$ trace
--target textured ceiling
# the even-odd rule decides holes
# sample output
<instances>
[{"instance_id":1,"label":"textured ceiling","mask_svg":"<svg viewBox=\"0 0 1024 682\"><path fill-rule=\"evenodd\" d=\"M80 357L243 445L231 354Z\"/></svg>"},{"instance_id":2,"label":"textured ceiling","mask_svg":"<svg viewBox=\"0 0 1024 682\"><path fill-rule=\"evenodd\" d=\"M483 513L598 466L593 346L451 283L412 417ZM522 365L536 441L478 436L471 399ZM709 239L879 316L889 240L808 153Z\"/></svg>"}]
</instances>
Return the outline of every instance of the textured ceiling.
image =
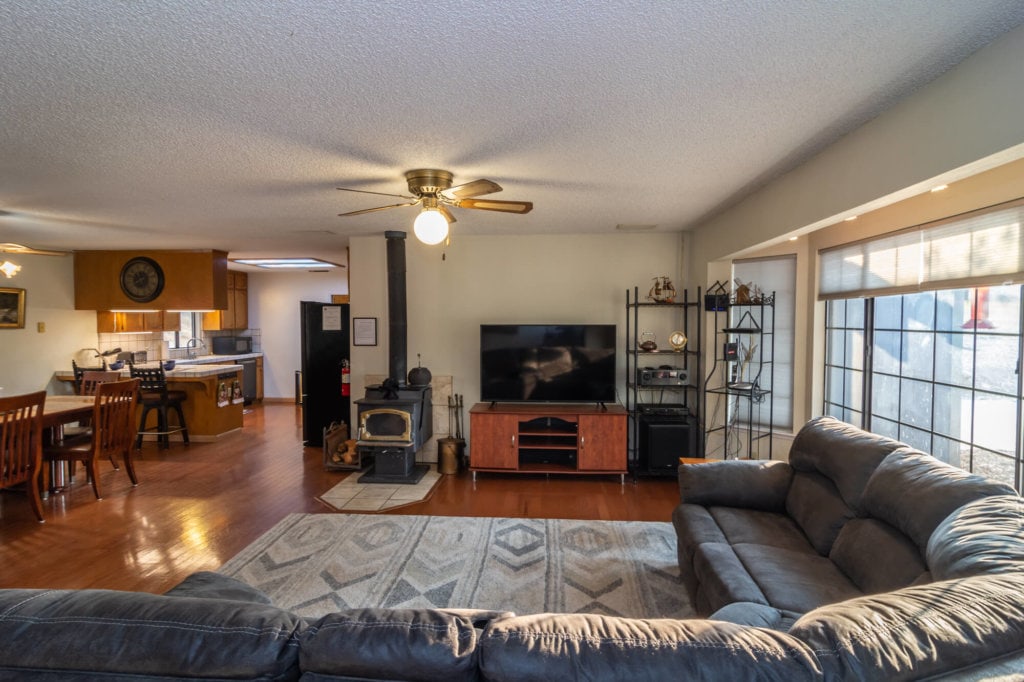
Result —
<instances>
[{"instance_id":1,"label":"textured ceiling","mask_svg":"<svg viewBox=\"0 0 1024 682\"><path fill-rule=\"evenodd\" d=\"M587 2L434 0L430 3L363 1L3 0L0 11L0 241L52 248L217 248L243 255L316 255L344 249L348 236L411 228L413 207L342 219L336 214L397 201L334 190L338 186L405 194L404 170L422 167L449 169L458 183L484 177L505 187L491 198L534 201L534 212L523 216L457 209L453 240L460 235L609 232L619 223L657 224L660 230L681 230L730 204L878 114L1024 20L1021 0L704 0Z\"/></svg>"}]
</instances>

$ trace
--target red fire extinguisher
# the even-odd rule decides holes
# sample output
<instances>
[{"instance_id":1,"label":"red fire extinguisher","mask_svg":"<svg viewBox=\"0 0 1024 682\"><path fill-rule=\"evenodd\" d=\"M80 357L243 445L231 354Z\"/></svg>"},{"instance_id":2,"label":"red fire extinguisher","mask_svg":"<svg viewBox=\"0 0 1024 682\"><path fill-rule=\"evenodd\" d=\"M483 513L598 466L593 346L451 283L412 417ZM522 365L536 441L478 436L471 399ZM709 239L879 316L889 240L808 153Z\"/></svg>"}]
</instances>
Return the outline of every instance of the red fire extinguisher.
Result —
<instances>
[{"instance_id":1,"label":"red fire extinguisher","mask_svg":"<svg viewBox=\"0 0 1024 682\"><path fill-rule=\"evenodd\" d=\"M342 361L341 376L341 396L350 396L351 390L351 373L348 359Z\"/></svg>"}]
</instances>

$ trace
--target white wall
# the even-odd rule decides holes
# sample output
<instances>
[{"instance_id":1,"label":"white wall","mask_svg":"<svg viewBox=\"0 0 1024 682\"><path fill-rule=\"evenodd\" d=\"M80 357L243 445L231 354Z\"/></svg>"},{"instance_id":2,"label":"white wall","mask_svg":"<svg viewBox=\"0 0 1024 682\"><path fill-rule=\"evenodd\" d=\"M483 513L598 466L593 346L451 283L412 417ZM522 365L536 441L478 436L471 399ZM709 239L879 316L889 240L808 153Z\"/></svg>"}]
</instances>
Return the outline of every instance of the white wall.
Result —
<instances>
[{"instance_id":1,"label":"white wall","mask_svg":"<svg viewBox=\"0 0 1024 682\"><path fill-rule=\"evenodd\" d=\"M940 181L954 181L1024 156L1024 26L993 42L950 71L776 181L694 229L687 263L697 285L727 274L731 258L757 253L759 249L782 242L790 235L805 234L841 221L847 215L860 214L925 192ZM789 248L798 253L800 273L797 296L805 305L797 310L797 339L794 357L805 358L803 402L794 406L795 423L820 412L820 347L813 342L821 307L816 305L813 287L816 276L815 251L801 244Z\"/></svg>"},{"instance_id":2,"label":"white wall","mask_svg":"<svg viewBox=\"0 0 1024 682\"><path fill-rule=\"evenodd\" d=\"M261 331L261 349L264 354L264 398L294 399L294 383L295 371L301 368L300 301L313 301L330 302L332 294L348 294L347 270L340 268L330 272L295 272L291 273L271 272L266 273L250 272L248 276L249 327Z\"/></svg>"},{"instance_id":3,"label":"white wall","mask_svg":"<svg viewBox=\"0 0 1024 682\"><path fill-rule=\"evenodd\" d=\"M445 260L441 260L442 248L423 245L410 232L406 240L409 368L415 367L417 352L434 375L453 375L454 392L464 394L467 410L479 397L479 325L483 323L609 323L618 325L619 398L624 401L626 292L636 285L645 296L655 275L667 275L677 283L681 281L682 235L675 233L587 235L459 236L457 222ZM364 374L387 374L387 324L385 239L383 235L351 239L351 288L353 316L379 317L379 345L375 348L353 348L353 395L360 395ZM664 343L668 333L660 332L659 339Z\"/></svg>"},{"instance_id":4,"label":"white wall","mask_svg":"<svg viewBox=\"0 0 1024 682\"><path fill-rule=\"evenodd\" d=\"M70 370L72 360L82 348L97 347L96 315L94 311L74 311L74 273L72 257L0 254L4 258L22 266L21 272L11 279L0 276L0 287L26 289L26 323L23 329L0 329L0 395L12 395L47 389L50 394L66 392L66 387L53 380L55 370ZM45 324L45 332L38 331L38 323Z\"/></svg>"}]
</instances>

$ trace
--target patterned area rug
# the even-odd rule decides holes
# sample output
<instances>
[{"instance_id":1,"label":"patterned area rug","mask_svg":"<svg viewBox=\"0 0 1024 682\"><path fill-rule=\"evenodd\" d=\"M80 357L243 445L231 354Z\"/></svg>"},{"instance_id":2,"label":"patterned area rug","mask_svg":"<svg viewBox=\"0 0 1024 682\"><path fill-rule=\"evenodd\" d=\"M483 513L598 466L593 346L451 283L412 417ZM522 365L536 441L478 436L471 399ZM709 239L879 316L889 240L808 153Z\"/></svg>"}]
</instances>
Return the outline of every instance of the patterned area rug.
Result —
<instances>
[{"instance_id":1,"label":"patterned area rug","mask_svg":"<svg viewBox=\"0 0 1024 682\"><path fill-rule=\"evenodd\" d=\"M678 574L675 534L670 523L387 515L291 514L218 570L265 591L277 605L302 615L317 616L341 609L363 607L458 607L508 610L520 614L551 612L579 612L649 618L682 618L694 616Z\"/></svg>"}]
</instances>

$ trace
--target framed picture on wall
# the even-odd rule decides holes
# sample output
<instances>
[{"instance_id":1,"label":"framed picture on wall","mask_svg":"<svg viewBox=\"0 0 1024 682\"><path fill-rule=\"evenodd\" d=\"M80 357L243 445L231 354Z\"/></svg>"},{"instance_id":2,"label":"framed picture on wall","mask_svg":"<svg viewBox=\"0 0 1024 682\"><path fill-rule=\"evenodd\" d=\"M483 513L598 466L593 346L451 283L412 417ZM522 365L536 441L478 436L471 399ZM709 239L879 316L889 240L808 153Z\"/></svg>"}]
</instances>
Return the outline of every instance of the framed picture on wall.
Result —
<instances>
[{"instance_id":1,"label":"framed picture on wall","mask_svg":"<svg viewBox=\"0 0 1024 682\"><path fill-rule=\"evenodd\" d=\"M353 326L352 345L357 346L377 346L377 318L371 317L360 317L358 318L353 318Z\"/></svg>"},{"instance_id":2,"label":"framed picture on wall","mask_svg":"<svg viewBox=\"0 0 1024 682\"><path fill-rule=\"evenodd\" d=\"M17 288L0 288L0 328L24 328L25 324L25 312L26 290Z\"/></svg>"}]
</instances>

